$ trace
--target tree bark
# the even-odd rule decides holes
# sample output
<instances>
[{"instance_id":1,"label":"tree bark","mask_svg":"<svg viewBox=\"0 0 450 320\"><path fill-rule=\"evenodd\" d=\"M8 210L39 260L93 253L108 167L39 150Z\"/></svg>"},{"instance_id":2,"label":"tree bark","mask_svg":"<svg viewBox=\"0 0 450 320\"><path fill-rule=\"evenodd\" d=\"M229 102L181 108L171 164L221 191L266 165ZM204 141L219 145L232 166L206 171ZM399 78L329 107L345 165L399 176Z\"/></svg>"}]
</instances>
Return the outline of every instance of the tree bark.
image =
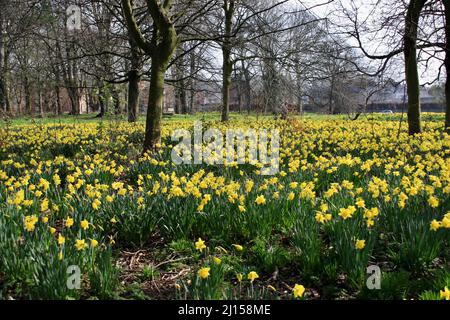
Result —
<instances>
[{"instance_id":1,"label":"tree bark","mask_svg":"<svg viewBox=\"0 0 450 320\"><path fill-rule=\"evenodd\" d=\"M446 37L445 42L446 43L445 48L445 58L444 63L446 70L446 74L447 76L445 86L446 109L445 120L445 129L450 135L450 0L444 0L445 16L445 33Z\"/></svg>"},{"instance_id":2,"label":"tree bark","mask_svg":"<svg viewBox=\"0 0 450 320\"><path fill-rule=\"evenodd\" d=\"M132 123L137 121L139 105L139 91L140 79L139 70L133 69L129 71L128 79L129 77L128 90L128 122Z\"/></svg>"},{"instance_id":3,"label":"tree bark","mask_svg":"<svg viewBox=\"0 0 450 320\"><path fill-rule=\"evenodd\" d=\"M333 74L332 73L331 77L329 97L329 112L330 114L334 114L333 102L334 100L334 90L335 84L334 86L335 80L335 75Z\"/></svg>"},{"instance_id":4,"label":"tree bark","mask_svg":"<svg viewBox=\"0 0 450 320\"><path fill-rule=\"evenodd\" d=\"M56 110L56 115L62 115L62 108L60 96L60 89L59 85L56 85L54 88L55 94Z\"/></svg>"},{"instance_id":5,"label":"tree bark","mask_svg":"<svg viewBox=\"0 0 450 320\"><path fill-rule=\"evenodd\" d=\"M106 90L104 87L104 83L101 83L98 88L98 94L99 110L99 114L95 117L98 118L102 118L108 111L108 103L106 95L107 95Z\"/></svg>"},{"instance_id":6,"label":"tree bark","mask_svg":"<svg viewBox=\"0 0 450 320\"><path fill-rule=\"evenodd\" d=\"M186 106L186 113L188 113L193 114L196 110L196 96L197 92L196 85L196 81L194 77L190 77L188 85L189 89L189 106ZM197 57L195 53L195 49L190 52L190 73L191 75L195 74L197 66Z\"/></svg>"},{"instance_id":7,"label":"tree bark","mask_svg":"<svg viewBox=\"0 0 450 320\"><path fill-rule=\"evenodd\" d=\"M23 84L24 88L25 102L25 113L32 114L33 114L33 104L32 97L31 86L27 75L26 77L25 75Z\"/></svg>"},{"instance_id":8,"label":"tree bark","mask_svg":"<svg viewBox=\"0 0 450 320\"><path fill-rule=\"evenodd\" d=\"M133 37L130 31L128 35L128 40L130 45L131 51L131 69L129 70L128 77L129 82L128 83L128 122L132 123L137 121L138 116L139 112L139 107L140 85L141 77L140 73L142 66L142 61L141 57L142 53L139 47Z\"/></svg>"},{"instance_id":9,"label":"tree bark","mask_svg":"<svg viewBox=\"0 0 450 320\"><path fill-rule=\"evenodd\" d=\"M248 114L250 114L251 110L251 91L250 76L249 72L248 67L245 66L244 61L242 61L242 66L244 81L244 103Z\"/></svg>"},{"instance_id":10,"label":"tree bark","mask_svg":"<svg viewBox=\"0 0 450 320\"><path fill-rule=\"evenodd\" d=\"M421 121L420 116L421 112L420 107L420 87L417 62L417 48L416 46L418 30L418 25L421 12L427 0L410 0L406 17L404 40L405 73L405 77L407 86L408 104L408 118L409 134L413 135L421 132Z\"/></svg>"},{"instance_id":11,"label":"tree bark","mask_svg":"<svg viewBox=\"0 0 450 320\"><path fill-rule=\"evenodd\" d=\"M42 87L39 84L38 91L38 110L39 114L37 115L41 118L44 118L44 108ZM39 82L39 79L38 80Z\"/></svg>"},{"instance_id":12,"label":"tree bark","mask_svg":"<svg viewBox=\"0 0 450 320\"><path fill-rule=\"evenodd\" d=\"M75 85L71 82L72 87L68 87L67 89L71 104L71 110L70 114L73 115L78 115L80 112L80 98L78 90L78 88L72 86Z\"/></svg>"},{"instance_id":13,"label":"tree bark","mask_svg":"<svg viewBox=\"0 0 450 320\"><path fill-rule=\"evenodd\" d=\"M225 122L229 120L229 107L230 93L232 70L232 63L230 60L230 50L227 48L223 48L223 88L222 97L223 103L222 116L221 121Z\"/></svg>"},{"instance_id":14,"label":"tree bark","mask_svg":"<svg viewBox=\"0 0 450 320\"><path fill-rule=\"evenodd\" d=\"M175 102L175 114L187 114L187 103L186 86L185 59L183 55L183 51L180 46L177 52L178 58L174 66L174 76L177 82L174 88Z\"/></svg>"},{"instance_id":15,"label":"tree bark","mask_svg":"<svg viewBox=\"0 0 450 320\"><path fill-rule=\"evenodd\" d=\"M3 36L4 19L2 11L0 14L0 108L7 112L11 112L8 90L7 76L8 64L8 55Z\"/></svg>"},{"instance_id":16,"label":"tree bark","mask_svg":"<svg viewBox=\"0 0 450 320\"><path fill-rule=\"evenodd\" d=\"M3 28L3 10L1 10L0 13L0 109L3 109L6 113L6 95L5 88L6 88L3 69L4 69L3 63L4 61L4 49Z\"/></svg>"},{"instance_id":17,"label":"tree bark","mask_svg":"<svg viewBox=\"0 0 450 320\"><path fill-rule=\"evenodd\" d=\"M164 99L164 79L166 70L157 59L152 59L152 65L150 85L146 122L146 128L144 144L144 151L156 148L161 141L161 127L162 111Z\"/></svg>"},{"instance_id":18,"label":"tree bark","mask_svg":"<svg viewBox=\"0 0 450 320\"><path fill-rule=\"evenodd\" d=\"M297 110L301 116L303 113L303 106L302 95L303 90L302 85L303 85L302 80L302 75L300 65L301 64L297 61L295 69L296 71L296 79L297 99Z\"/></svg>"},{"instance_id":19,"label":"tree bark","mask_svg":"<svg viewBox=\"0 0 450 320\"><path fill-rule=\"evenodd\" d=\"M233 63L231 60L231 47L232 19L234 14L235 4L235 0L224 0L224 5L223 7L225 15L225 32L222 46L223 64L223 81L222 96L223 104L221 121L225 122L229 120L229 105L230 95L231 79L233 67Z\"/></svg>"},{"instance_id":20,"label":"tree bark","mask_svg":"<svg viewBox=\"0 0 450 320\"><path fill-rule=\"evenodd\" d=\"M114 113L115 115L119 115L122 114L122 111L120 99L120 94L119 90L115 87L113 85L112 90L112 97L114 105Z\"/></svg>"}]
</instances>

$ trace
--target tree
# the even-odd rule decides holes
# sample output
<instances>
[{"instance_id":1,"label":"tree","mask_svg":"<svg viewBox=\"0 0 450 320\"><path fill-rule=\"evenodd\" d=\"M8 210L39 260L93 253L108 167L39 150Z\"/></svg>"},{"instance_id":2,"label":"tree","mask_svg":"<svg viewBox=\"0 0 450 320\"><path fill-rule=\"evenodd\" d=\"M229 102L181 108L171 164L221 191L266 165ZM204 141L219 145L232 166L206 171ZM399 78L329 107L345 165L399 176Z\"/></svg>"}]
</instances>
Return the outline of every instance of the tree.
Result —
<instances>
[{"instance_id":1,"label":"tree","mask_svg":"<svg viewBox=\"0 0 450 320\"><path fill-rule=\"evenodd\" d=\"M129 41L131 53L131 57L130 61L131 67L128 72L128 104L127 102L128 110L128 121L132 123L132 122L136 122L138 116L139 108L139 88L141 80L142 58L141 50L134 39L130 32L129 34Z\"/></svg>"},{"instance_id":2,"label":"tree","mask_svg":"<svg viewBox=\"0 0 450 320\"><path fill-rule=\"evenodd\" d=\"M410 0L407 11L405 24L404 39L405 76L407 86L408 102L408 114L409 134L412 135L421 132L420 109L420 86L417 61L417 42L419 19L423 8L427 0Z\"/></svg>"},{"instance_id":3,"label":"tree","mask_svg":"<svg viewBox=\"0 0 450 320\"><path fill-rule=\"evenodd\" d=\"M166 71L177 46L178 40L174 24L169 14L172 4L172 0L165 0L162 4L157 0L147 0L147 8L153 20L153 30L151 39L147 40L142 33L133 14L131 0L122 0L122 7L125 20L129 31L139 47L151 58L151 70L149 95L144 144L144 152L153 149L157 149L161 141L161 130L162 110L164 95L164 80Z\"/></svg>"},{"instance_id":4,"label":"tree","mask_svg":"<svg viewBox=\"0 0 450 320\"><path fill-rule=\"evenodd\" d=\"M445 85L446 109L445 124L445 128L450 135L450 0L443 0L445 11L445 58L444 63L446 71L446 75L447 77Z\"/></svg>"},{"instance_id":5,"label":"tree","mask_svg":"<svg viewBox=\"0 0 450 320\"><path fill-rule=\"evenodd\" d=\"M420 105L420 84L418 70L418 64L423 63L425 67L428 67L430 59L435 59L438 53L445 45L440 40L441 25L436 18L440 1L416 0L410 0L406 2L390 2L378 1L372 7L369 14L365 17L360 15L355 0L351 0L350 9L341 4L340 11L349 24L343 28L344 34L353 38L357 44L356 48L367 58L372 61L377 61L381 63L375 68L362 68L360 64L350 61L357 70L372 76L378 76L387 70L390 64L398 55L403 54L408 98L408 129L410 136L421 132ZM380 48L385 48L383 53L376 52L372 53L362 44L371 42L382 43L383 45L376 46L375 52ZM341 25L337 28L342 30Z\"/></svg>"},{"instance_id":6,"label":"tree","mask_svg":"<svg viewBox=\"0 0 450 320\"><path fill-rule=\"evenodd\" d=\"M224 32L222 45L223 67L223 89L222 102L223 104L221 121L228 121L229 117L229 103L231 80L233 68L233 63L231 59L231 55L232 45L231 41L232 33L232 20L235 12L236 6L236 0L223 0L224 20Z\"/></svg>"}]
</instances>

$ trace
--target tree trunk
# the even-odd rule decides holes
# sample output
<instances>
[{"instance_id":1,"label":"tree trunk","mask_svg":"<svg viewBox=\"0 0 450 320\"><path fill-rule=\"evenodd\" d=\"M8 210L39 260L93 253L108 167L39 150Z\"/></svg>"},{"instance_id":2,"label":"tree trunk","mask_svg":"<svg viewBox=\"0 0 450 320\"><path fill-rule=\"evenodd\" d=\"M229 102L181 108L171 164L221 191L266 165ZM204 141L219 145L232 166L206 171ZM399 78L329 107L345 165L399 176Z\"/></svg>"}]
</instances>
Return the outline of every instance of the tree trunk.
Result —
<instances>
[{"instance_id":1,"label":"tree trunk","mask_svg":"<svg viewBox=\"0 0 450 320\"><path fill-rule=\"evenodd\" d=\"M187 114L187 106L186 83L185 76L186 78L185 69L185 58L183 55L183 51L181 46L177 51L178 57L175 64L173 68L174 72L174 77L177 82L174 88L175 104L175 114ZM193 76L193 72L191 75Z\"/></svg>"},{"instance_id":2,"label":"tree trunk","mask_svg":"<svg viewBox=\"0 0 450 320\"><path fill-rule=\"evenodd\" d=\"M44 116L44 112L43 97L42 89L39 85L38 92L38 112L39 112L38 116L41 118L45 117ZM38 81L39 83L39 78Z\"/></svg>"},{"instance_id":3,"label":"tree trunk","mask_svg":"<svg viewBox=\"0 0 450 320\"><path fill-rule=\"evenodd\" d=\"M106 113L108 109L108 103L106 95L106 91L104 88L104 84L101 84L98 89L99 95L98 93L99 109L99 114L95 117L100 118L102 118Z\"/></svg>"},{"instance_id":4,"label":"tree trunk","mask_svg":"<svg viewBox=\"0 0 450 320\"><path fill-rule=\"evenodd\" d=\"M4 50L3 29L3 16L4 14L1 9L0 14L0 109L2 109L6 112L6 105L5 96L6 98L5 91L5 83L3 69Z\"/></svg>"},{"instance_id":5,"label":"tree trunk","mask_svg":"<svg viewBox=\"0 0 450 320\"><path fill-rule=\"evenodd\" d=\"M0 108L3 109L6 113L10 112L10 106L8 90L7 77L5 70L0 70L1 74L0 79Z\"/></svg>"},{"instance_id":6,"label":"tree trunk","mask_svg":"<svg viewBox=\"0 0 450 320\"><path fill-rule=\"evenodd\" d=\"M58 115L62 115L63 111L62 110L62 106L60 96L60 89L59 85L56 85L54 88L55 93L56 105L56 114Z\"/></svg>"},{"instance_id":7,"label":"tree trunk","mask_svg":"<svg viewBox=\"0 0 450 320\"><path fill-rule=\"evenodd\" d=\"M303 90L302 85L302 81L300 65L297 61L296 66L296 75L297 103L297 109L300 115L304 114L303 113L303 107L302 94Z\"/></svg>"},{"instance_id":8,"label":"tree trunk","mask_svg":"<svg viewBox=\"0 0 450 320\"><path fill-rule=\"evenodd\" d=\"M335 79L333 74L331 77L330 89L329 98L329 113L332 114L333 114L333 105L334 87Z\"/></svg>"},{"instance_id":9,"label":"tree trunk","mask_svg":"<svg viewBox=\"0 0 450 320\"><path fill-rule=\"evenodd\" d=\"M24 80L24 86L25 104L25 113L32 114L33 114L33 111L31 87L28 80L28 77L25 77Z\"/></svg>"},{"instance_id":10,"label":"tree trunk","mask_svg":"<svg viewBox=\"0 0 450 320\"><path fill-rule=\"evenodd\" d=\"M249 71L247 67L245 67L243 60L242 63L242 67L244 79L244 103L247 111L250 115L251 109L251 91L250 76Z\"/></svg>"},{"instance_id":11,"label":"tree trunk","mask_svg":"<svg viewBox=\"0 0 450 320\"><path fill-rule=\"evenodd\" d=\"M185 81L181 80L177 85L175 88L175 113L178 114L186 114L188 113L187 98L185 86Z\"/></svg>"},{"instance_id":12,"label":"tree trunk","mask_svg":"<svg viewBox=\"0 0 450 320\"><path fill-rule=\"evenodd\" d=\"M407 86L408 102L408 116L409 134L413 135L421 132L420 107L420 87L417 62L417 50L416 46L419 20L421 11L427 0L410 0L407 13L406 20L404 39L405 72L405 77Z\"/></svg>"},{"instance_id":13,"label":"tree trunk","mask_svg":"<svg viewBox=\"0 0 450 320\"><path fill-rule=\"evenodd\" d=\"M224 122L229 120L229 106L230 92L231 82L232 70L232 66L230 50L228 47L224 47L223 50L223 88L222 97L223 103L222 116L221 120Z\"/></svg>"},{"instance_id":14,"label":"tree trunk","mask_svg":"<svg viewBox=\"0 0 450 320\"><path fill-rule=\"evenodd\" d=\"M232 24L232 20L234 13L235 4L235 0L224 0L225 26L225 31L223 43L222 47L223 61L223 79L222 98L223 102L222 115L221 119L223 123L224 122L229 120L229 103L232 71L233 69L233 64L231 60L231 42Z\"/></svg>"},{"instance_id":15,"label":"tree trunk","mask_svg":"<svg viewBox=\"0 0 450 320\"><path fill-rule=\"evenodd\" d=\"M173 26L165 30L165 37L157 48L156 53L152 56L151 71L148 105L145 136L143 148L144 152L151 150L158 150L161 142L161 126L164 98L164 94L165 74L170 61L176 48L177 44L175 28Z\"/></svg>"},{"instance_id":16,"label":"tree trunk","mask_svg":"<svg viewBox=\"0 0 450 320\"><path fill-rule=\"evenodd\" d=\"M241 114L242 110L243 97L242 90L242 83L241 79L242 75L240 75L239 78L238 82L235 87L236 89L237 98L238 102L238 113ZM236 71L235 73L235 79L237 78Z\"/></svg>"},{"instance_id":17,"label":"tree trunk","mask_svg":"<svg viewBox=\"0 0 450 320\"><path fill-rule=\"evenodd\" d=\"M137 121L139 104L139 93L140 78L139 71L135 69L129 71L128 96L128 122L132 123Z\"/></svg>"},{"instance_id":18,"label":"tree trunk","mask_svg":"<svg viewBox=\"0 0 450 320\"><path fill-rule=\"evenodd\" d=\"M178 40L175 28L173 24L167 22L159 24L160 43L157 46L155 51L152 55L151 72L148 106L146 121L146 127L143 151L156 150L160 148L161 138L161 126L164 98L164 94L165 74L171 59L177 47ZM169 19L161 12L159 13L165 17L164 21Z\"/></svg>"},{"instance_id":19,"label":"tree trunk","mask_svg":"<svg viewBox=\"0 0 450 320\"><path fill-rule=\"evenodd\" d=\"M140 73L142 66L142 52L134 39L130 31L128 34L128 41L130 45L131 51L131 68L128 74L128 102L128 122L132 123L137 121L139 113L139 107L140 85L141 78Z\"/></svg>"},{"instance_id":20,"label":"tree trunk","mask_svg":"<svg viewBox=\"0 0 450 320\"><path fill-rule=\"evenodd\" d=\"M153 27L154 27L152 39L148 41L143 37L132 11L132 6L130 0L121 0L122 8L129 32L138 46L152 59L149 95L145 135L143 152L158 149L161 139L162 106L164 99L164 78L170 61L177 47L178 42L178 38L175 27L168 14L173 1L166 1L161 5L160 1L152 0L146 0L147 8L154 22Z\"/></svg>"},{"instance_id":21,"label":"tree trunk","mask_svg":"<svg viewBox=\"0 0 450 320\"><path fill-rule=\"evenodd\" d=\"M164 99L164 81L166 69L164 65L157 59L152 59L152 66L150 84L147 115L146 120L146 128L144 144L144 151L147 151L151 149L156 149L157 145L161 143L161 128L162 110Z\"/></svg>"},{"instance_id":22,"label":"tree trunk","mask_svg":"<svg viewBox=\"0 0 450 320\"><path fill-rule=\"evenodd\" d=\"M188 86L189 88L190 93L189 98L189 106L186 106L186 113L188 113L193 114L196 110L196 82L194 78L195 77L190 77ZM197 66L196 56L195 54L195 50L191 50L190 57L190 73L191 75L195 74Z\"/></svg>"},{"instance_id":23,"label":"tree trunk","mask_svg":"<svg viewBox=\"0 0 450 320\"><path fill-rule=\"evenodd\" d=\"M2 34L0 29L0 107L7 113L11 111L11 109L8 88L8 55L5 51L3 45Z\"/></svg>"},{"instance_id":24,"label":"tree trunk","mask_svg":"<svg viewBox=\"0 0 450 320\"><path fill-rule=\"evenodd\" d=\"M114 105L114 113L115 115L119 115L123 112L122 111L120 100L120 95L119 90L115 87L113 85L112 90L112 97Z\"/></svg>"},{"instance_id":25,"label":"tree trunk","mask_svg":"<svg viewBox=\"0 0 450 320\"><path fill-rule=\"evenodd\" d=\"M444 63L446 70L446 74L447 76L445 86L446 109L445 122L445 127L446 131L450 134L450 0L444 0L445 16L445 32L446 36L445 57Z\"/></svg>"},{"instance_id":26,"label":"tree trunk","mask_svg":"<svg viewBox=\"0 0 450 320\"><path fill-rule=\"evenodd\" d=\"M68 90L67 91L70 99L71 105L71 110L70 114L72 115L76 115L80 114L80 98L78 90L78 88L70 87L66 89Z\"/></svg>"},{"instance_id":27,"label":"tree trunk","mask_svg":"<svg viewBox=\"0 0 450 320\"><path fill-rule=\"evenodd\" d=\"M181 114L181 101L180 92L178 87L179 83L178 84L174 89L175 102L174 109L175 114Z\"/></svg>"},{"instance_id":28,"label":"tree trunk","mask_svg":"<svg viewBox=\"0 0 450 320\"><path fill-rule=\"evenodd\" d=\"M181 89L180 87L180 91L181 109L181 113L183 114L187 114L188 112L187 100L187 96L185 87L185 83L183 80L182 85L183 85Z\"/></svg>"}]
</instances>

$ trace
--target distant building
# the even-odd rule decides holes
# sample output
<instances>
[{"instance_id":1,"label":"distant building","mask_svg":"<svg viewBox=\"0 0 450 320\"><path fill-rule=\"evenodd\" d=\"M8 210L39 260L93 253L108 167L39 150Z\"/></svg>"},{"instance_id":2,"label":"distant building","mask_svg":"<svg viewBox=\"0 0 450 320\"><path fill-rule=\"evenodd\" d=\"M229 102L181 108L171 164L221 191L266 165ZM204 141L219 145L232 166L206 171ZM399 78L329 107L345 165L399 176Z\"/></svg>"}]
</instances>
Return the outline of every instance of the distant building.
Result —
<instances>
[{"instance_id":1,"label":"distant building","mask_svg":"<svg viewBox=\"0 0 450 320\"><path fill-rule=\"evenodd\" d=\"M371 103L368 105L369 111L379 111L386 110L399 111L406 110L408 102L407 90L405 85L399 85L397 86L389 85L371 98ZM445 112L445 106L437 100L435 96L433 96L428 87L420 87L420 99L422 112Z\"/></svg>"}]
</instances>

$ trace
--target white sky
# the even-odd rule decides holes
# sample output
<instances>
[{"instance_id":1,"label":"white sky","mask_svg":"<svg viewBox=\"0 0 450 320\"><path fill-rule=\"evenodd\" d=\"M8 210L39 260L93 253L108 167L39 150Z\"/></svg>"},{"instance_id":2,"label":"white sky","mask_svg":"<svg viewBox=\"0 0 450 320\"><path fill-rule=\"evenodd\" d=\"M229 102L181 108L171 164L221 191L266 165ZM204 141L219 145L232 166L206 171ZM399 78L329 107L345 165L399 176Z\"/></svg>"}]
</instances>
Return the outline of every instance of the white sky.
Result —
<instances>
[{"instance_id":1,"label":"white sky","mask_svg":"<svg viewBox=\"0 0 450 320\"><path fill-rule=\"evenodd\" d=\"M332 19L336 19L336 12L337 1L326 4L329 0L300 0L307 7L311 7L316 6L311 10L319 17L329 17ZM422 83L433 81L438 76L438 69L442 62L435 59L429 65L427 69L422 65L419 66L419 74ZM374 5L379 0L354 0L358 5L358 9L361 16L362 17L369 15ZM375 43L365 43L365 48L372 53L375 49L379 52L387 51L385 45L382 40ZM404 69L402 61L399 61L398 66L393 72L393 77L397 80L402 80L404 77ZM349 8L350 0L342 0L343 5ZM441 72L441 81L444 80L445 74L444 69L442 74ZM299 0L290 0L294 5ZM403 59L403 55L399 55L398 60ZM376 21L376 17L372 17L375 21Z\"/></svg>"}]
</instances>

